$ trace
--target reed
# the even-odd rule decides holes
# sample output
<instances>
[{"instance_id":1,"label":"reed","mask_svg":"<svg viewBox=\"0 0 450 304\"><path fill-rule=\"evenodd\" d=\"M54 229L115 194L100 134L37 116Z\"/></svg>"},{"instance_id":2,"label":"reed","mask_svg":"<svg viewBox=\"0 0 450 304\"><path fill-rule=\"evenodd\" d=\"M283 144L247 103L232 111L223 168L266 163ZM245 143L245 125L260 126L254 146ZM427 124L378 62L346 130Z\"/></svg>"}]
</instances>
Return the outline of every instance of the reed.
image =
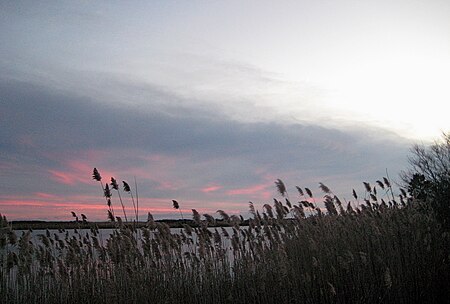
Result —
<instances>
[{"instance_id":1,"label":"reed","mask_svg":"<svg viewBox=\"0 0 450 304\"><path fill-rule=\"evenodd\" d=\"M219 209L218 214L230 227L212 227L219 220L208 214L201 215L193 208L194 226L185 224L183 229L172 230L164 223L155 222L149 212L146 225L141 228L125 224L113 217L116 227L107 240L101 240L98 228L93 224L88 232L78 229L60 234L46 232L34 239L30 231L19 234L11 230L5 218L0 216L0 296L3 303L153 303L244 303L445 303L450 293L446 284L450 279L450 238L440 225L433 210L429 206L403 195L395 200L389 181L385 179L374 187L365 182L366 197L361 205L354 190L355 201L342 203L326 185L318 184L324 195L324 202L310 202L314 198L310 189L295 187L300 195L297 202L287 200L287 189L281 180L276 181L277 190L286 202L276 199L259 210L250 202L248 226L242 226L242 218ZM134 215L138 216L137 203L134 208ZM107 211L113 213L109 205Z\"/></svg>"}]
</instances>

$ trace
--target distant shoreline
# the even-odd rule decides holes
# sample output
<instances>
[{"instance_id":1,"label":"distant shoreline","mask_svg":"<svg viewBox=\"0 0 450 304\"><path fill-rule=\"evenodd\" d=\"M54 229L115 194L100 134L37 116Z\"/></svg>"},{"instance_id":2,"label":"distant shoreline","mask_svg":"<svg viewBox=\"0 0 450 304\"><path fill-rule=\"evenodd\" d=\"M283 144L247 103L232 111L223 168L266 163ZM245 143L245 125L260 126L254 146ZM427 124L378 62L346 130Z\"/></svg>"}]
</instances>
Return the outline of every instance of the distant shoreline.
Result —
<instances>
[{"instance_id":1,"label":"distant shoreline","mask_svg":"<svg viewBox=\"0 0 450 304\"><path fill-rule=\"evenodd\" d=\"M49 229L89 229L93 228L104 229L111 229L119 227L119 223L107 221L100 222L66 221L53 221L31 220L21 220L19 221L11 221L7 224L14 230L26 230L30 229L34 230ZM181 220L164 219L162 220L155 220L156 223L165 223L171 228L182 228L184 224L192 227L199 226L192 220ZM123 222L123 226L127 226L140 228L148 226L146 222L139 222L135 223L131 222ZM227 227L231 225L223 220L216 220L216 225L212 225L208 224L209 227ZM249 224L247 219L241 225L245 226Z\"/></svg>"}]
</instances>

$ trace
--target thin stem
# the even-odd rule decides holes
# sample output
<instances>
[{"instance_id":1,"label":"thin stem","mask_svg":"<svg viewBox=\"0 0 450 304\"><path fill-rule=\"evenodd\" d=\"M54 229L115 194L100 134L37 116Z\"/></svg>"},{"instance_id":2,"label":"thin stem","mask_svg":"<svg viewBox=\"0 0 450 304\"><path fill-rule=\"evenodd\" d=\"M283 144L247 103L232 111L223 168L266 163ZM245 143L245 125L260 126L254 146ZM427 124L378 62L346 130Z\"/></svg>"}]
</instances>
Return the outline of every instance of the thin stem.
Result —
<instances>
[{"instance_id":1,"label":"thin stem","mask_svg":"<svg viewBox=\"0 0 450 304\"><path fill-rule=\"evenodd\" d=\"M386 176L389 182L389 188L391 192L392 199L393 201L395 200L394 193L393 193L391 180L388 173L388 169L386 167Z\"/></svg>"},{"instance_id":2,"label":"thin stem","mask_svg":"<svg viewBox=\"0 0 450 304\"><path fill-rule=\"evenodd\" d=\"M136 222L138 222L139 216L139 206L138 191L136 179L135 175L134 177L135 186L136 198Z\"/></svg>"},{"instance_id":3,"label":"thin stem","mask_svg":"<svg viewBox=\"0 0 450 304\"><path fill-rule=\"evenodd\" d=\"M128 222L124 206L121 196L119 189L117 189L118 194L119 198L123 211L124 217L126 221L127 222Z\"/></svg>"}]
</instances>

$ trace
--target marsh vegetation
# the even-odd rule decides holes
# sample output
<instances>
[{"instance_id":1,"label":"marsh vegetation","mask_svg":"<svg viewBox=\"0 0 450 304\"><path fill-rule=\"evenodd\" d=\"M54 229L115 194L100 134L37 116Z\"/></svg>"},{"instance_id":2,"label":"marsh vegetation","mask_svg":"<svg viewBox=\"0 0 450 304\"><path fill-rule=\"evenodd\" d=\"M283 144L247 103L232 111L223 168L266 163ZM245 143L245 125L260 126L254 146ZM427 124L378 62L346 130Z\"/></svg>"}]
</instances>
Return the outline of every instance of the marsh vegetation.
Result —
<instances>
[{"instance_id":1,"label":"marsh vegetation","mask_svg":"<svg viewBox=\"0 0 450 304\"><path fill-rule=\"evenodd\" d=\"M215 227L218 218L192 210L192 225L183 224L183 229L171 230L167 224L154 221L150 213L144 227L135 226L130 216L125 222L118 216L114 216L111 194L106 186L102 184L110 220L116 226L105 242L99 241L99 232L93 223L88 233L75 230L62 236L46 232L33 239L29 230L18 236L10 229L6 218L1 216L0 257L0 294L3 303L260 303L444 303L448 296L449 269L449 234L442 227L430 205L414 198L402 190L402 195L395 197L389 179L385 178L372 185L364 182L365 196L359 198L353 190L354 201L342 202L325 185L319 184L324 198L320 209L310 189L297 187L288 200L287 190L281 179L275 182L281 197L259 210L250 202L248 226L242 226L242 218L219 210L218 214L231 228Z\"/></svg>"}]
</instances>

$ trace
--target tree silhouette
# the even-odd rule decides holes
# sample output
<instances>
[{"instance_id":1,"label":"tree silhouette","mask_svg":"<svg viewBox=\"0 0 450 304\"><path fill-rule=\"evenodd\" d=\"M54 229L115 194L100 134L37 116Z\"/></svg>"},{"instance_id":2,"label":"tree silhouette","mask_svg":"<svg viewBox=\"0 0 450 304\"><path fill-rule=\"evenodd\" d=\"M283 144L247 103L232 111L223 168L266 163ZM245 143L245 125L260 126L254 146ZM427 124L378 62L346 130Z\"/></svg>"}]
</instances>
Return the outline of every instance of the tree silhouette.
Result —
<instances>
[{"instance_id":1,"label":"tree silhouette","mask_svg":"<svg viewBox=\"0 0 450 304\"><path fill-rule=\"evenodd\" d=\"M450 133L443 133L441 140L435 142L429 146L415 144L411 150L411 155L408 159L410 166L409 170L402 173L402 179L407 186L409 194L415 198L430 203L445 228L450 230Z\"/></svg>"}]
</instances>

